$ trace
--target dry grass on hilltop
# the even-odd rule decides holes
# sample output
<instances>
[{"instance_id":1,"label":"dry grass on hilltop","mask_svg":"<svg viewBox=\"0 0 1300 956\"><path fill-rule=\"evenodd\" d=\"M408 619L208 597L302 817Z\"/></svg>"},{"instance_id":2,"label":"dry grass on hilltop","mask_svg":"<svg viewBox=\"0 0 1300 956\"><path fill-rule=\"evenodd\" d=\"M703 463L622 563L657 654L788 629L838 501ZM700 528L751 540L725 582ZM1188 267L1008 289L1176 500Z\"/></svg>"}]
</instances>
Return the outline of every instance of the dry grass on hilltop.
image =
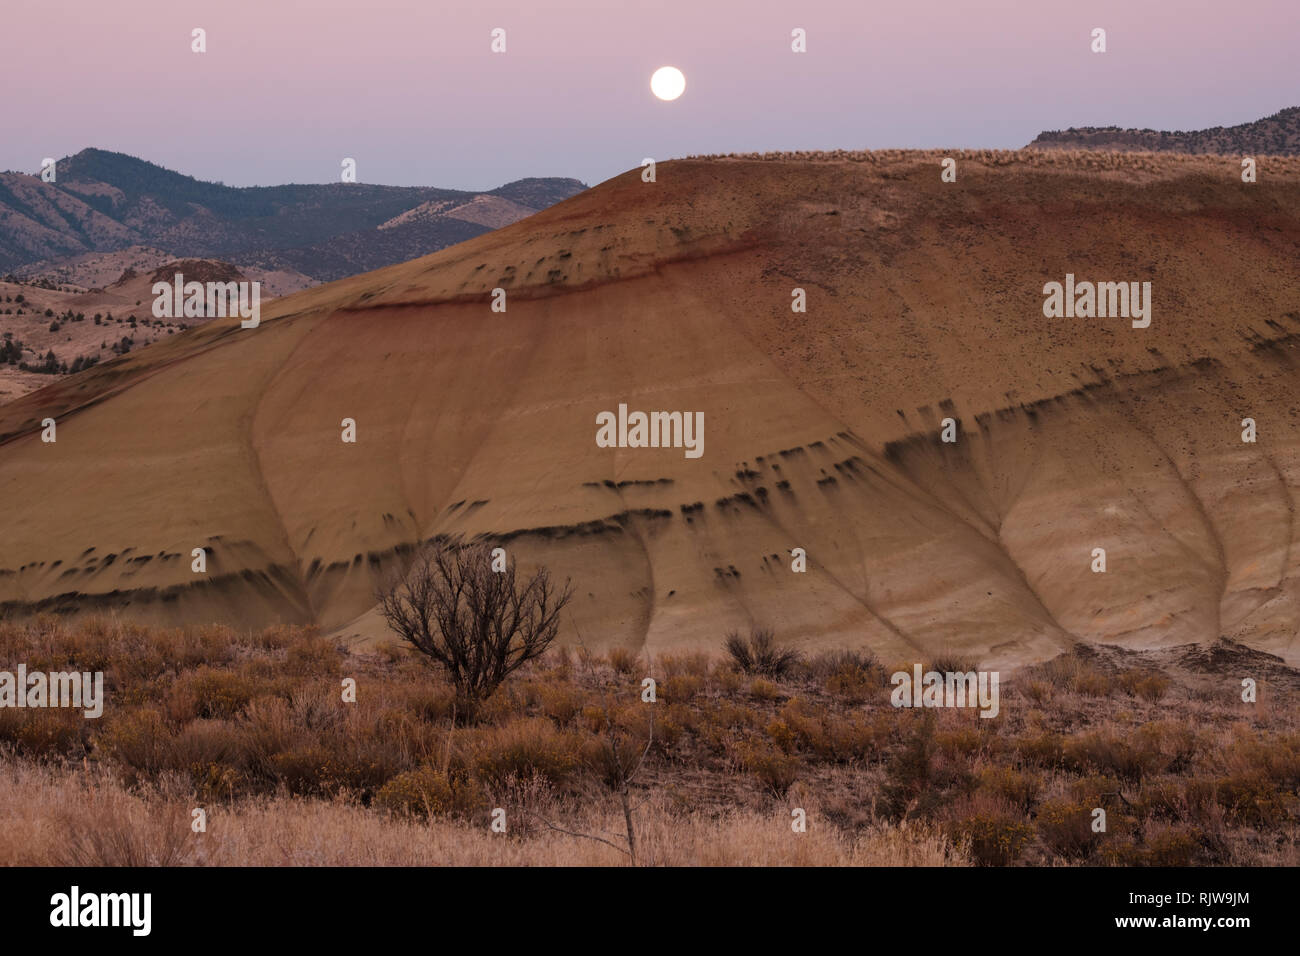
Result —
<instances>
[{"instance_id":1,"label":"dry grass on hilltop","mask_svg":"<svg viewBox=\"0 0 1300 956\"><path fill-rule=\"evenodd\" d=\"M0 710L0 743L8 786L0 794L0 864L622 864L628 858L615 848L559 830L621 840L623 814L609 785L609 741L634 754L654 739L632 791L641 862L674 865L1213 864L1296 865L1300 752L1294 671L1231 645L1155 658L1118 651L1081 649L1004 682L1000 716L986 721L970 710L901 711L890 706L887 673L902 665L847 651L802 658L777 676L752 676L702 654L646 661L629 653L553 652L506 683L471 723L455 719L451 689L425 664L395 646L354 654L306 629L276 628L242 634L223 627L161 630L93 621L72 627L47 620L0 627L0 668L104 670L108 704L97 722L71 710ZM1260 703L1241 703L1238 670L1259 676ZM641 703L641 679L650 673L658 680L658 703ZM490 832L490 812L499 806L507 812L508 834ZM191 833L190 810L208 809L208 833ZM807 833L791 832L791 809L807 810ZM340 700L344 677L357 679L357 703ZM1107 809L1107 833L1091 833L1095 807ZM936 669L963 667L959 660L937 660Z\"/></svg>"},{"instance_id":2,"label":"dry grass on hilltop","mask_svg":"<svg viewBox=\"0 0 1300 956\"><path fill-rule=\"evenodd\" d=\"M930 162L936 164L949 156L961 163L974 163L995 167L1021 167L1081 172L1147 172L1224 173L1236 176L1240 174L1242 154L1183 154L1167 152L1088 149L957 149L810 150L692 155L685 159L796 162L850 162L884 166L905 163ZM1273 174L1300 174L1300 156L1255 154L1260 169Z\"/></svg>"}]
</instances>

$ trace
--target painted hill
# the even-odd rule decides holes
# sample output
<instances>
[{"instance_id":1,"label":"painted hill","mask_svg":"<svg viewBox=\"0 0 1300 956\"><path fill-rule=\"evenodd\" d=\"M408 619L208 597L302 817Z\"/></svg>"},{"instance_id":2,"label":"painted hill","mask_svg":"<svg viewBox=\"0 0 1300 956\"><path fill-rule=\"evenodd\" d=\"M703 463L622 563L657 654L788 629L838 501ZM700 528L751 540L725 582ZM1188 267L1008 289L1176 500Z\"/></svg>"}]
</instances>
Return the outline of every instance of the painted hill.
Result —
<instances>
[{"instance_id":1,"label":"painted hill","mask_svg":"<svg viewBox=\"0 0 1300 956\"><path fill-rule=\"evenodd\" d=\"M515 212L511 222L572 195L586 187L572 179L525 179L482 194L459 190L337 183L237 188L199 180L128 155L91 148L56 162L55 184L21 172L0 173L0 274L38 264L43 274L54 274L66 258L144 245L165 251L172 258L212 258L230 260L244 270L294 271L324 282L421 255L486 232L481 216L460 216L456 210L493 200ZM381 225L430 201L449 204L441 216L424 217L402 229L378 230Z\"/></svg>"},{"instance_id":2,"label":"painted hill","mask_svg":"<svg viewBox=\"0 0 1300 956\"><path fill-rule=\"evenodd\" d=\"M1094 149L1128 151L1169 151L1198 154L1241 155L1300 155L1300 107L1291 107L1265 118L1231 127L1217 127L1191 132L1124 129L1117 127L1095 127L1073 128L1040 133L1027 147L1034 149Z\"/></svg>"},{"instance_id":3,"label":"painted hill","mask_svg":"<svg viewBox=\"0 0 1300 956\"><path fill-rule=\"evenodd\" d=\"M310 621L340 634L379 635L371 599L376 576L433 535L491 537L525 566L541 561L576 584L565 639L666 651L719 646L728 629L763 624L803 647L867 644L894 661L948 649L1003 667L1053 655L1076 641L1154 648L1229 637L1296 662L1300 552L1294 515L1300 468L1297 392L1300 333L1300 159L1262 161L1258 184L1242 184L1236 162L1201 157L1028 151L957 153L959 181L940 182L940 153L904 152L684 160L660 164L653 184L635 169L527 219L429 256L275 300L253 331L221 318L78 374L0 408L0 499L23 504L0 512L0 601L6 614L107 609L154 621ZM1152 323L1140 330L1125 318L1045 318L1044 283L1081 280L1151 282ZM704 413L703 450L599 447L596 416L619 408ZM192 548L209 550L206 574L191 571ZM57 443L41 442L44 417L58 419ZM357 443L340 441L342 419L356 420ZM492 289L507 289L507 312L491 311ZM791 571L792 549L806 549L808 571ZM791 312L793 289L806 291L807 314ZM1240 440L1245 417L1257 422L1258 442ZM942 419L955 419L957 442L941 441ZM1094 548L1106 549L1106 573L1091 572Z\"/></svg>"}]
</instances>

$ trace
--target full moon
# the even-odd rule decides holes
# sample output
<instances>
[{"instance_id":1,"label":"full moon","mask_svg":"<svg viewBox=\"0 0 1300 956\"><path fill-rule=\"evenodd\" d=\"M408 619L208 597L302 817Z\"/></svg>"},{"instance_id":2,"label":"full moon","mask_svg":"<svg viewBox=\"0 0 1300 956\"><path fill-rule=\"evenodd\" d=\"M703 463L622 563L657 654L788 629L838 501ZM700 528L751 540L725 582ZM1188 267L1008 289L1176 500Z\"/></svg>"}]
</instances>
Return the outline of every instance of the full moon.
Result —
<instances>
[{"instance_id":1,"label":"full moon","mask_svg":"<svg viewBox=\"0 0 1300 956\"><path fill-rule=\"evenodd\" d=\"M655 71L650 82L652 93L661 100L669 101L677 99L684 91L686 83L683 73L675 67L665 66Z\"/></svg>"}]
</instances>

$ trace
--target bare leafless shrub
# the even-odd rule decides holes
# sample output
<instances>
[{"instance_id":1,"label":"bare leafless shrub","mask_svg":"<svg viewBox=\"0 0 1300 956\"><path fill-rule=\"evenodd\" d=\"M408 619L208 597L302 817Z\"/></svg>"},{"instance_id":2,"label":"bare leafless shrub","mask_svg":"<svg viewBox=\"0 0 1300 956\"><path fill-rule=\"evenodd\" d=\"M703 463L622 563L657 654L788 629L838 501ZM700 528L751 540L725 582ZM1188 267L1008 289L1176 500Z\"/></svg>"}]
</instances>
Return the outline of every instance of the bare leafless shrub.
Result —
<instances>
[{"instance_id":1,"label":"bare leafless shrub","mask_svg":"<svg viewBox=\"0 0 1300 956\"><path fill-rule=\"evenodd\" d=\"M465 713L472 713L515 669L545 653L558 633L559 614L573 595L567 581L563 588L556 587L543 567L525 581L518 581L513 563L503 571L493 571L490 550L485 543L457 546L438 542L420 551L406 576L390 578L377 594L381 612L390 628L419 651L446 670Z\"/></svg>"}]
</instances>

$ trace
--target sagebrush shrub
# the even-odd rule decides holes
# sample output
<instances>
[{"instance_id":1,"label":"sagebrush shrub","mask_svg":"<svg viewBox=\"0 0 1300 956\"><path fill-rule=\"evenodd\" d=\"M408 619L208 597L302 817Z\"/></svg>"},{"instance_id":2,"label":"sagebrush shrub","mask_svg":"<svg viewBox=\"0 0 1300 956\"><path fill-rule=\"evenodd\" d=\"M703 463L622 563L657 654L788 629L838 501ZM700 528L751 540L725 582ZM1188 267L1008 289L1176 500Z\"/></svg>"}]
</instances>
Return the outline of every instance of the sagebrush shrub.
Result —
<instances>
[{"instance_id":1,"label":"sagebrush shrub","mask_svg":"<svg viewBox=\"0 0 1300 956\"><path fill-rule=\"evenodd\" d=\"M725 648L736 667L748 674L779 678L786 677L800 660L800 655L795 650L777 645L772 630L754 627L747 638L734 631L726 637Z\"/></svg>"}]
</instances>

